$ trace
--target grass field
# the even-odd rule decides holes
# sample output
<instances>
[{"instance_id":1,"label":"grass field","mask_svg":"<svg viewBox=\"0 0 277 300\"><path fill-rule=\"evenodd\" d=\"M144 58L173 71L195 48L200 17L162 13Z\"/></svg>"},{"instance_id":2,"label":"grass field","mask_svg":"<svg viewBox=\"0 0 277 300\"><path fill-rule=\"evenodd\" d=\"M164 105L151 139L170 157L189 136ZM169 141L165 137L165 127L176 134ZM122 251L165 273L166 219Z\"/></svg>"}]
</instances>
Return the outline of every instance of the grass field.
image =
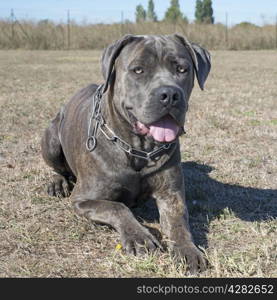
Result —
<instances>
[{"instance_id":1,"label":"grass field","mask_svg":"<svg viewBox=\"0 0 277 300\"><path fill-rule=\"evenodd\" d=\"M205 252L211 266L201 277L277 277L277 160L277 51L252 51L242 52L214 51L212 55L213 68L203 93L196 85L192 95L186 128L187 134L181 140L187 199L189 207L191 225L196 242ZM45 194L45 187L52 173L40 156L40 139L44 129L62 104L79 89L92 82L100 83L99 51L0 51L0 182L0 277L180 277L187 276L184 265L174 266L168 252L157 252L144 257L126 256L123 251L115 249L120 240L118 234L109 227L89 223L74 214L69 199L50 198ZM151 202L134 213L145 216L143 222L152 227L159 228L157 221L149 221L148 216L155 215L155 208Z\"/></svg>"}]
</instances>

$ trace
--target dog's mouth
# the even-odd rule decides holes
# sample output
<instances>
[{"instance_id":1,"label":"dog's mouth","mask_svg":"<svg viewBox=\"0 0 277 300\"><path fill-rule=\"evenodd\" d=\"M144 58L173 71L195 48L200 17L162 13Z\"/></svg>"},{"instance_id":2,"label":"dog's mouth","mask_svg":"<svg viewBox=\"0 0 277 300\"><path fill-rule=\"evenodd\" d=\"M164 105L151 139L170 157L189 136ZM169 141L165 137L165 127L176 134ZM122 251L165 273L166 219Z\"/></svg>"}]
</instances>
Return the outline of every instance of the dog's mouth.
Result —
<instances>
[{"instance_id":1,"label":"dog's mouth","mask_svg":"<svg viewBox=\"0 0 277 300\"><path fill-rule=\"evenodd\" d=\"M152 136L155 141L160 142L171 142L175 140L177 138L180 131L180 127L174 119L173 117L168 114L164 116L158 120L150 124L144 124L141 122L135 119L135 122L133 122L133 126L135 134L143 135Z\"/></svg>"}]
</instances>

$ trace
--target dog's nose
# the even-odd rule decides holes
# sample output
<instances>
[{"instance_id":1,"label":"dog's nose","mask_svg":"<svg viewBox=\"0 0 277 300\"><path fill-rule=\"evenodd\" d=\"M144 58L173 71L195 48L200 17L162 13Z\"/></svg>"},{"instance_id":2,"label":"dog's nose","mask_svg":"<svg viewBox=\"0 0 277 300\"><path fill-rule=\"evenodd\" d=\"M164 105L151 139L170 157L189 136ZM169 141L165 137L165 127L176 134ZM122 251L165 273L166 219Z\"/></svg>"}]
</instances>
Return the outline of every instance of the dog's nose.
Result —
<instances>
[{"instance_id":1,"label":"dog's nose","mask_svg":"<svg viewBox=\"0 0 277 300\"><path fill-rule=\"evenodd\" d=\"M173 106L175 105L181 100L182 96L181 90L177 87L171 86L161 86L163 87L159 87L156 91L156 95L160 102L165 106Z\"/></svg>"}]
</instances>

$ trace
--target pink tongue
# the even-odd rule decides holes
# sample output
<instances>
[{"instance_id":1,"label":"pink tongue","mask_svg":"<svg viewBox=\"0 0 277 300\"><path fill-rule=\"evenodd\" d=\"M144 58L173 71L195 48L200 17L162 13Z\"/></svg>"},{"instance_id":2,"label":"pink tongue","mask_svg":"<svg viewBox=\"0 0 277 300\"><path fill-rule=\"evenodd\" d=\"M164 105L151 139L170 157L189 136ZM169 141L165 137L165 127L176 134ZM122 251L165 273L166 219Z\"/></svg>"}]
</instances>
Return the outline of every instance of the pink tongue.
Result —
<instances>
[{"instance_id":1,"label":"pink tongue","mask_svg":"<svg viewBox=\"0 0 277 300\"><path fill-rule=\"evenodd\" d=\"M151 136L153 136L154 139L159 142L170 142L176 139L179 129L178 125L176 123L171 117L167 116L156 122L150 125L150 130L149 132Z\"/></svg>"}]
</instances>

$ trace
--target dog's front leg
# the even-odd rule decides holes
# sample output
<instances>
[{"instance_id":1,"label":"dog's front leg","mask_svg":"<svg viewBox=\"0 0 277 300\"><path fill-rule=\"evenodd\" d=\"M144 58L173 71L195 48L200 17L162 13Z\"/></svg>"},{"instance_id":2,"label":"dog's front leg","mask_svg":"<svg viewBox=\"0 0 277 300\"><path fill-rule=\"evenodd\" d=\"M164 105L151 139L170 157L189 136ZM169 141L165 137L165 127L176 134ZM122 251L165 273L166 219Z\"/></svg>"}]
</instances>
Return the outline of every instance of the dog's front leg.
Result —
<instances>
[{"instance_id":1,"label":"dog's front leg","mask_svg":"<svg viewBox=\"0 0 277 300\"><path fill-rule=\"evenodd\" d=\"M143 226L138 222L130 210L123 203L105 200L99 200L90 199L83 194L75 190L71 197L75 211L81 216L85 216L87 219L92 221L110 225L119 232L123 248L130 254L144 254L146 250L153 250L157 247L162 248L158 240Z\"/></svg>"},{"instance_id":2,"label":"dog's front leg","mask_svg":"<svg viewBox=\"0 0 277 300\"><path fill-rule=\"evenodd\" d=\"M191 273L196 273L198 270L203 271L206 267L206 262L201 253L195 245L189 228L188 213L185 201L185 194L182 170L180 166L176 166L169 169L162 171L162 174L156 176L156 190L154 193L154 197L156 198L157 204L159 210L162 233L166 236L169 248L173 254L174 258L181 259L185 259L190 269Z\"/></svg>"}]
</instances>

